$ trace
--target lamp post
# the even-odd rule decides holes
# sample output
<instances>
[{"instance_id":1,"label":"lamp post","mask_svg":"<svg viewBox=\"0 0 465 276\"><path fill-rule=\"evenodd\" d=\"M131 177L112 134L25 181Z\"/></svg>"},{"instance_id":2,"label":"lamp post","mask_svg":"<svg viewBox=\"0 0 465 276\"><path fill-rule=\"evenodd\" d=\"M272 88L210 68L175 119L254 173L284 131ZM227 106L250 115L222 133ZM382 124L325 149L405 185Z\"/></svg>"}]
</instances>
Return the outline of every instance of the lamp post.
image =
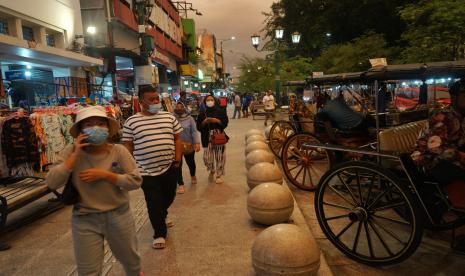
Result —
<instances>
[{"instance_id":1,"label":"lamp post","mask_svg":"<svg viewBox=\"0 0 465 276\"><path fill-rule=\"evenodd\" d=\"M223 43L227 41L231 41L237 39L235 38L237 37L233 36L227 39L219 39L220 41L220 49L222 65L222 75L225 75L225 65L224 58Z\"/></svg>"},{"instance_id":2,"label":"lamp post","mask_svg":"<svg viewBox=\"0 0 465 276\"><path fill-rule=\"evenodd\" d=\"M281 105L282 101L281 99L280 86L281 85L280 80L281 54L280 56L280 45L284 36L284 29L280 27L275 29L275 38L276 48L274 52L275 78L275 88L276 98L278 105ZM258 49L260 42L260 36L256 34L251 36L251 41L252 45L256 50L260 52L265 49ZM292 43L295 45L300 42L301 35L298 31L291 34Z\"/></svg>"}]
</instances>

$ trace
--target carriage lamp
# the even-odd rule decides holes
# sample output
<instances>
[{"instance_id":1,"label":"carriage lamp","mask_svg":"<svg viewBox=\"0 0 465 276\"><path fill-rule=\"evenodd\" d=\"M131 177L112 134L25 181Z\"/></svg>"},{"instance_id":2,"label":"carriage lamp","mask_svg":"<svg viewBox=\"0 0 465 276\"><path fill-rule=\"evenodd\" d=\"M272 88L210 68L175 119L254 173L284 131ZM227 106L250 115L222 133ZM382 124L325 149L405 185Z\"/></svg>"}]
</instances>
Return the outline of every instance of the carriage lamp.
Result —
<instances>
[{"instance_id":1,"label":"carriage lamp","mask_svg":"<svg viewBox=\"0 0 465 276\"><path fill-rule=\"evenodd\" d=\"M297 32L292 33L291 37L292 41L293 44L297 44L299 43L301 38L301 34L300 33L296 31Z\"/></svg>"}]
</instances>

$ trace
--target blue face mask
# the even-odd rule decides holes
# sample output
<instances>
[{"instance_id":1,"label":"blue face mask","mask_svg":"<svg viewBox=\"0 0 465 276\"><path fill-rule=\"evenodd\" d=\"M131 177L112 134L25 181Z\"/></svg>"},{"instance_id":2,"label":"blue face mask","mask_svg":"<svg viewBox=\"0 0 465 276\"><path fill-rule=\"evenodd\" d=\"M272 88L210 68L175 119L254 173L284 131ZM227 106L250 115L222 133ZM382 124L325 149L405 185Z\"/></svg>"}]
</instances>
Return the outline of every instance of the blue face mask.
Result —
<instances>
[{"instance_id":1,"label":"blue face mask","mask_svg":"<svg viewBox=\"0 0 465 276\"><path fill-rule=\"evenodd\" d=\"M83 129L83 133L88 137L86 139L88 143L96 145L99 145L103 143L107 140L109 136L109 132L108 128L104 127L95 126L93 127Z\"/></svg>"},{"instance_id":2,"label":"blue face mask","mask_svg":"<svg viewBox=\"0 0 465 276\"><path fill-rule=\"evenodd\" d=\"M159 104L153 104L149 105L149 107L147 111L152 114L155 114L159 112L162 108L162 107L161 103L157 103Z\"/></svg>"}]
</instances>

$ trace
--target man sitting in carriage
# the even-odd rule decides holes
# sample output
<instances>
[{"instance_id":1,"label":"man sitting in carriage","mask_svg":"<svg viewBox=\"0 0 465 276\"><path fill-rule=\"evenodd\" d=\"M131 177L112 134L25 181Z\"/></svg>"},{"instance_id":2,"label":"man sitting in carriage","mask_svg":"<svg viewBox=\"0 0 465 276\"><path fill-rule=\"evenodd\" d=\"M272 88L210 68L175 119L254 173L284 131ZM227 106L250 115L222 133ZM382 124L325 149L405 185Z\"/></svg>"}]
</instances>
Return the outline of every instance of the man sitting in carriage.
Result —
<instances>
[{"instance_id":1,"label":"man sitting in carriage","mask_svg":"<svg viewBox=\"0 0 465 276\"><path fill-rule=\"evenodd\" d=\"M420 134L417 144L416 151L412 154L412 158L419 167L428 175L441 184L447 185L455 181L461 181L465 182L465 80L460 80L451 85L449 91L451 98L451 105L450 109L441 111L436 113L430 117L427 124Z\"/></svg>"},{"instance_id":2,"label":"man sitting in carriage","mask_svg":"<svg viewBox=\"0 0 465 276\"><path fill-rule=\"evenodd\" d=\"M330 140L335 141L335 136L333 128L344 131L368 132L368 128L373 125L364 114L356 111L347 104L344 98L343 90L341 90L336 98L331 100L326 100L318 112L316 118L316 123L324 126L323 132L324 130L328 135Z\"/></svg>"}]
</instances>

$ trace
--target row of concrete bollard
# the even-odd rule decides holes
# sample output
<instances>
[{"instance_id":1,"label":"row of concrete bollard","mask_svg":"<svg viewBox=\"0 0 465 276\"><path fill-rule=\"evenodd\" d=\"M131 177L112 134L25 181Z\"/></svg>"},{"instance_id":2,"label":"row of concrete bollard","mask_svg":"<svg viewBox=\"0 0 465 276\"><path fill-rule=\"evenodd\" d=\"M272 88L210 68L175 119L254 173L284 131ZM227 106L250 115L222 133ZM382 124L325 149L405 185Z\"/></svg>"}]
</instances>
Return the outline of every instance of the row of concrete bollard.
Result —
<instances>
[{"instance_id":1,"label":"row of concrete bollard","mask_svg":"<svg viewBox=\"0 0 465 276\"><path fill-rule=\"evenodd\" d=\"M261 130L253 129L246 133L246 150L247 184L251 190L247 198L247 210L252 219L256 222L265 225L272 225L260 233L254 241L252 249L252 262L257 275L303 275L316 275L319 267L319 250L314 240L312 239L296 225L288 223L294 210L294 200L290 190L283 186L283 177L279 168L275 163L274 155L270 151ZM264 133L268 138L269 132L268 127Z\"/></svg>"}]
</instances>

